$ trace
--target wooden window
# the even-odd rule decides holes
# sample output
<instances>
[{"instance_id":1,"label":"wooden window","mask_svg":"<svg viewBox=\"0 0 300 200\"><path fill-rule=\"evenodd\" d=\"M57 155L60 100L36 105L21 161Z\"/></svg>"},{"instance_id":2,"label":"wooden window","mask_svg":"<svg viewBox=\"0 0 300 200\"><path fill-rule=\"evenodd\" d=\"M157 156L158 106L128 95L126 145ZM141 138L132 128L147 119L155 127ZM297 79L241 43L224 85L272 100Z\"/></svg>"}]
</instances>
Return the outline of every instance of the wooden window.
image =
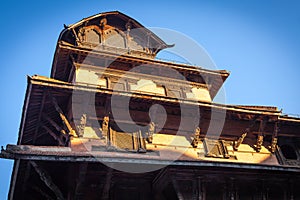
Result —
<instances>
[{"instance_id":1,"label":"wooden window","mask_svg":"<svg viewBox=\"0 0 300 200\"><path fill-rule=\"evenodd\" d=\"M297 160L297 155L295 150L292 146L288 145L282 145L280 148L283 155L286 159L290 159Z\"/></svg>"},{"instance_id":2,"label":"wooden window","mask_svg":"<svg viewBox=\"0 0 300 200\"><path fill-rule=\"evenodd\" d=\"M217 140L209 139L205 138L203 142L205 151L205 155L206 157L221 158L229 158L228 151L226 146L223 140Z\"/></svg>"},{"instance_id":3,"label":"wooden window","mask_svg":"<svg viewBox=\"0 0 300 200\"><path fill-rule=\"evenodd\" d=\"M290 144L285 143L281 145L280 145L278 149L279 149L276 154L278 159L280 163L280 164L285 165L293 165L297 166L300 165L299 150L294 145L289 143Z\"/></svg>"},{"instance_id":4,"label":"wooden window","mask_svg":"<svg viewBox=\"0 0 300 200\"><path fill-rule=\"evenodd\" d=\"M113 149L118 151L118 150L122 151L135 152L145 153L146 151L146 145L145 140L142 136L142 135L141 131L130 133L118 132L110 128L109 131L109 138L110 144Z\"/></svg>"}]
</instances>

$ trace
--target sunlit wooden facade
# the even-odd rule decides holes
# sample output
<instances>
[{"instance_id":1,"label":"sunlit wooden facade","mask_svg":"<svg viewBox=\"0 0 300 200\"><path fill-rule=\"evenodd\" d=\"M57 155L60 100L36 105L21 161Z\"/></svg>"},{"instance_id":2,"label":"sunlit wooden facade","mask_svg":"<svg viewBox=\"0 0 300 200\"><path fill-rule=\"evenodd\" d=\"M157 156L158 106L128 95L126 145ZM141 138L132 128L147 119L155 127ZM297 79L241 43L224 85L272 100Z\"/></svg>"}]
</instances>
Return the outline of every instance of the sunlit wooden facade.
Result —
<instances>
[{"instance_id":1,"label":"sunlit wooden facade","mask_svg":"<svg viewBox=\"0 0 300 200\"><path fill-rule=\"evenodd\" d=\"M212 102L229 73L225 70L210 70L184 64L163 61L155 59L156 54L163 49L172 47L135 20L119 12L115 11L91 16L64 28L59 37L55 53L50 77L36 76L28 77L28 82L17 145L9 145L1 151L1 157L15 160L8 199L130 199L205 199L300 199L300 118L284 115L276 107L258 106L224 105ZM156 105L160 105L156 111L150 109Z\"/></svg>"}]
</instances>

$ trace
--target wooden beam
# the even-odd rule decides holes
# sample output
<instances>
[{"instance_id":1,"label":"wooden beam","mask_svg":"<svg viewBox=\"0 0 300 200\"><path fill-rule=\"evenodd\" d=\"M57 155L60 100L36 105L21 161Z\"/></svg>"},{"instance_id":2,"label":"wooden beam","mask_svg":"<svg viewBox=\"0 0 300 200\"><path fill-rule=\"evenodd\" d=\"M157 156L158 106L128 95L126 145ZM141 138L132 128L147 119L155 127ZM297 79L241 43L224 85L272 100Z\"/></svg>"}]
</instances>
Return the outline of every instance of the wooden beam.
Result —
<instances>
[{"instance_id":1,"label":"wooden beam","mask_svg":"<svg viewBox=\"0 0 300 200\"><path fill-rule=\"evenodd\" d=\"M64 114L62 110L59 106L57 100L50 94L52 93L48 93L51 98L51 99L56 111L57 111L63 123L66 127L69 135L73 136L77 136L76 132L71 126L67 118Z\"/></svg>"},{"instance_id":2,"label":"wooden beam","mask_svg":"<svg viewBox=\"0 0 300 200\"><path fill-rule=\"evenodd\" d=\"M63 134L66 134L65 130L61 127L53 120L46 114L44 113L43 112L42 117L46 120L54 127L55 127L55 129Z\"/></svg>"},{"instance_id":3,"label":"wooden beam","mask_svg":"<svg viewBox=\"0 0 300 200\"><path fill-rule=\"evenodd\" d=\"M54 139L58 142L60 146L65 146L64 142L61 140L61 138L50 129L47 127L43 125L42 128L44 128Z\"/></svg>"},{"instance_id":4,"label":"wooden beam","mask_svg":"<svg viewBox=\"0 0 300 200\"><path fill-rule=\"evenodd\" d=\"M34 161L30 161L30 163L35 170L39 176L40 178L45 184L56 196L57 200L65 200L61 191L60 190L53 182L50 175L49 175L47 171L46 171L42 168L35 162Z\"/></svg>"}]
</instances>

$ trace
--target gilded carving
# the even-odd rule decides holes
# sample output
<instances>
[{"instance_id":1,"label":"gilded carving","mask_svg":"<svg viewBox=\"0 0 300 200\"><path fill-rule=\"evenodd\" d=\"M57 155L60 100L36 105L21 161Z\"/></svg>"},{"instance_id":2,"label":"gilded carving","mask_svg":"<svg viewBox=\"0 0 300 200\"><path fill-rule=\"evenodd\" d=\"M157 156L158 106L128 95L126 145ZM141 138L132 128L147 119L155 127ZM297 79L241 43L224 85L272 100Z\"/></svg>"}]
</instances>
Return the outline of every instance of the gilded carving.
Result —
<instances>
[{"instance_id":1,"label":"gilded carving","mask_svg":"<svg viewBox=\"0 0 300 200\"><path fill-rule=\"evenodd\" d=\"M80 123L77 127L78 133L78 137L82 137L84 134L84 130L86 125L87 119L87 118L86 114L82 114L81 118L80 119Z\"/></svg>"},{"instance_id":2,"label":"gilded carving","mask_svg":"<svg viewBox=\"0 0 300 200\"><path fill-rule=\"evenodd\" d=\"M155 132L155 123L154 122L150 122L148 126L147 141L148 143L152 143L153 139L153 135Z\"/></svg>"},{"instance_id":3,"label":"gilded carving","mask_svg":"<svg viewBox=\"0 0 300 200\"><path fill-rule=\"evenodd\" d=\"M200 143L200 134L201 130L198 126L195 130L194 135L194 137L192 141L192 146L195 148L199 147L198 146L199 141Z\"/></svg>"}]
</instances>

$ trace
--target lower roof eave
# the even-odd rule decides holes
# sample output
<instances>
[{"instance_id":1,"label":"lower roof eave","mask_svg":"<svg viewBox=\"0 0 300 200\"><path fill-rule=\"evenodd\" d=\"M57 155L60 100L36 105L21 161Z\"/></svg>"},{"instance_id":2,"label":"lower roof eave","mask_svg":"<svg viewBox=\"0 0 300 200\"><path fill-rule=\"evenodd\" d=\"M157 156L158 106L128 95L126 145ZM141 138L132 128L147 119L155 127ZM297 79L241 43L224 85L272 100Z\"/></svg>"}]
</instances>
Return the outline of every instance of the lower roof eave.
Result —
<instances>
[{"instance_id":1,"label":"lower roof eave","mask_svg":"<svg viewBox=\"0 0 300 200\"><path fill-rule=\"evenodd\" d=\"M201 160L197 161L187 160L180 160L172 161L165 159L155 159L143 158L143 155L139 158L121 157L116 157L99 155L95 155L88 152L72 152L69 147L58 147L60 151L30 151L22 150L18 149L18 146L27 146L25 145L9 145L11 149L11 147L16 147L16 150L9 150L2 149L0 154L0 158L19 160L39 161L60 162L89 162L93 163L97 162L106 163L142 164L151 165L177 166L202 168L203 167L208 167L224 169L243 170L252 170L280 172L287 172L300 173L300 166L287 166L271 165L251 163L237 163L217 161L207 161Z\"/></svg>"}]
</instances>

